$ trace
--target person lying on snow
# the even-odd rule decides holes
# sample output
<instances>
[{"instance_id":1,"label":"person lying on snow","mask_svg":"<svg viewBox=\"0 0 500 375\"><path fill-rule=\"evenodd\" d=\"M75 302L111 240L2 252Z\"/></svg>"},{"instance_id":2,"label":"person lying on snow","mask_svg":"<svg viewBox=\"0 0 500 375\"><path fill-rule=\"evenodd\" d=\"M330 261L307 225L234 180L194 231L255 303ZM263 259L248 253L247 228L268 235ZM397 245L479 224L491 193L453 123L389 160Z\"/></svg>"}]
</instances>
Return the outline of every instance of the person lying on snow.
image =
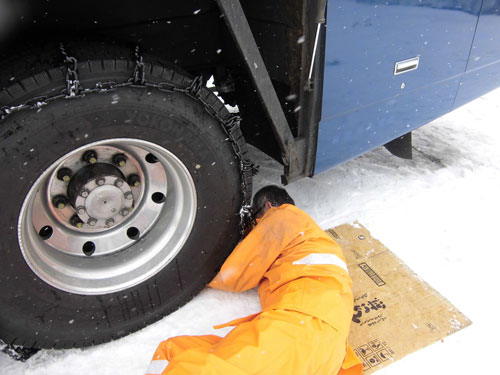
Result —
<instances>
[{"instance_id":1,"label":"person lying on snow","mask_svg":"<svg viewBox=\"0 0 500 375\"><path fill-rule=\"evenodd\" d=\"M147 374L243 375L252 374L286 375L341 374L357 375L362 373L362 364L347 343L347 339L353 312L352 284L341 248L306 213L295 206L293 200L284 189L274 186L266 186L256 193L252 207L257 224L236 247L208 286L213 288L234 292L246 291L257 286L262 312L217 327L236 326L225 338L213 335L172 337L161 343L155 353Z\"/></svg>"}]
</instances>

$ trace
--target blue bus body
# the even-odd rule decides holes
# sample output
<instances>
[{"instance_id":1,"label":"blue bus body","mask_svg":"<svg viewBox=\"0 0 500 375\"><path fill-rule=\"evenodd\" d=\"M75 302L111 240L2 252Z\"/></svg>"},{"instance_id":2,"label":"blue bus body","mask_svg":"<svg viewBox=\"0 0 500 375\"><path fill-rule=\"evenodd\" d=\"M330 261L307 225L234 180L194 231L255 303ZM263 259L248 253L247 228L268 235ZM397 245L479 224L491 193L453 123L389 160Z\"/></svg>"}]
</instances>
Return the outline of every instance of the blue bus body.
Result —
<instances>
[{"instance_id":1,"label":"blue bus body","mask_svg":"<svg viewBox=\"0 0 500 375\"><path fill-rule=\"evenodd\" d=\"M469 0L399 0L333 0L328 2L322 114L319 131L315 174L319 173L403 135L486 93L500 85L500 0L473 1ZM394 74L394 63L416 57L420 58L418 68L399 75Z\"/></svg>"}]
</instances>

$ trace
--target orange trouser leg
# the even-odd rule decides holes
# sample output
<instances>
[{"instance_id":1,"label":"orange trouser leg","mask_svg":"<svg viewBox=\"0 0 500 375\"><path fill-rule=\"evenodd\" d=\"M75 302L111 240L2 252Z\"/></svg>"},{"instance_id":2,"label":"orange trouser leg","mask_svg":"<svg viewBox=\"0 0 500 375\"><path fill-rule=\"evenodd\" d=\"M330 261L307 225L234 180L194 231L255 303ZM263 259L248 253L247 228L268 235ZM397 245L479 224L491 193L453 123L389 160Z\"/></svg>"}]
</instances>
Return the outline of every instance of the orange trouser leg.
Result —
<instances>
[{"instance_id":1,"label":"orange trouser leg","mask_svg":"<svg viewBox=\"0 0 500 375\"><path fill-rule=\"evenodd\" d=\"M341 367L346 351L346 337L319 319L298 312L283 310L274 310L264 312L250 322L242 323L227 335L214 349L213 354L243 370L245 374L274 375L280 374L293 375L336 375Z\"/></svg>"},{"instance_id":2,"label":"orange trouser leg","mask_svg":"<svg viewBox=\"0 0 500 375\"><path fill-rule=\"evenodd\" d=\"M346 353L346 337L320 320L310 316L290 311L275 310L262 313L251 321L240 324L223 339L216 336L180 337L169 339L159 347L164 359L169 362L162 375L184 375L188 374L199 375L246 375L250 374L271 375L285 374L290 375L336 375L339 371Z\"/></svg>"}]
</instances>

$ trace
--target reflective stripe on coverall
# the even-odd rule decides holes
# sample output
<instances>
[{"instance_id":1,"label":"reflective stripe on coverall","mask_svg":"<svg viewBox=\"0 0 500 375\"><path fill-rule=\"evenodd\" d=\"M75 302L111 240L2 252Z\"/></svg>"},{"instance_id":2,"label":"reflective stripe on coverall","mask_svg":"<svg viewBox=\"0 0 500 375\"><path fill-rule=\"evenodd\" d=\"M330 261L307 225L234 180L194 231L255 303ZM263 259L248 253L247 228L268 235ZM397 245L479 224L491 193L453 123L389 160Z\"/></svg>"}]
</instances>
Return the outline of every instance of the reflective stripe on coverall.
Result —
<instances>
[{"instance_id":1,"label":"reflective stripe on coverall","mask_svg":"<svg viewBox=\"0 0 500 375\"><path fill-rule=\"evenodd\" d=\"M362 373L362 364L347 343L347 338L353 311L352 285L341 249L306 213L292 205L285 204L270 209L247 236L234 250L209 286L218 289L235 292L248 290L259 286L258 292L263 312L216 327L237 326L226 337L222 338L214 335L173 337L161 343L157 349L147 374L223 374L246 375L250 374L357 375Z\"/></svg>"}]
</instances>

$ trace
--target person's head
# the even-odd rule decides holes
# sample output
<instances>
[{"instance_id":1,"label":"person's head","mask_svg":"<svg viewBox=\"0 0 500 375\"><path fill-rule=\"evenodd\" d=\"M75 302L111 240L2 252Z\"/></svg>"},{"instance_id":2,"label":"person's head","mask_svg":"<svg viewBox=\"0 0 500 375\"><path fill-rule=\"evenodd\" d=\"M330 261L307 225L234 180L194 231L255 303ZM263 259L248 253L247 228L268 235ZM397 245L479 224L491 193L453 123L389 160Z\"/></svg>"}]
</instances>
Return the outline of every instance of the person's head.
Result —
<instances>
[{"instance_id":1,"label":"person's head","mask_svg":"<svg viewBox=\"0 0 500 375\"><path fill-rule=\"evenodd\" d=\"M252 210L252 214L255 218L259 218L263 216L271 207L277 207L283 204L290 204L295 205L294 201L289 195L286 190L275 185L269 185L260 189L255 195L253 199Z\"/></svg>"}]
</instances>

